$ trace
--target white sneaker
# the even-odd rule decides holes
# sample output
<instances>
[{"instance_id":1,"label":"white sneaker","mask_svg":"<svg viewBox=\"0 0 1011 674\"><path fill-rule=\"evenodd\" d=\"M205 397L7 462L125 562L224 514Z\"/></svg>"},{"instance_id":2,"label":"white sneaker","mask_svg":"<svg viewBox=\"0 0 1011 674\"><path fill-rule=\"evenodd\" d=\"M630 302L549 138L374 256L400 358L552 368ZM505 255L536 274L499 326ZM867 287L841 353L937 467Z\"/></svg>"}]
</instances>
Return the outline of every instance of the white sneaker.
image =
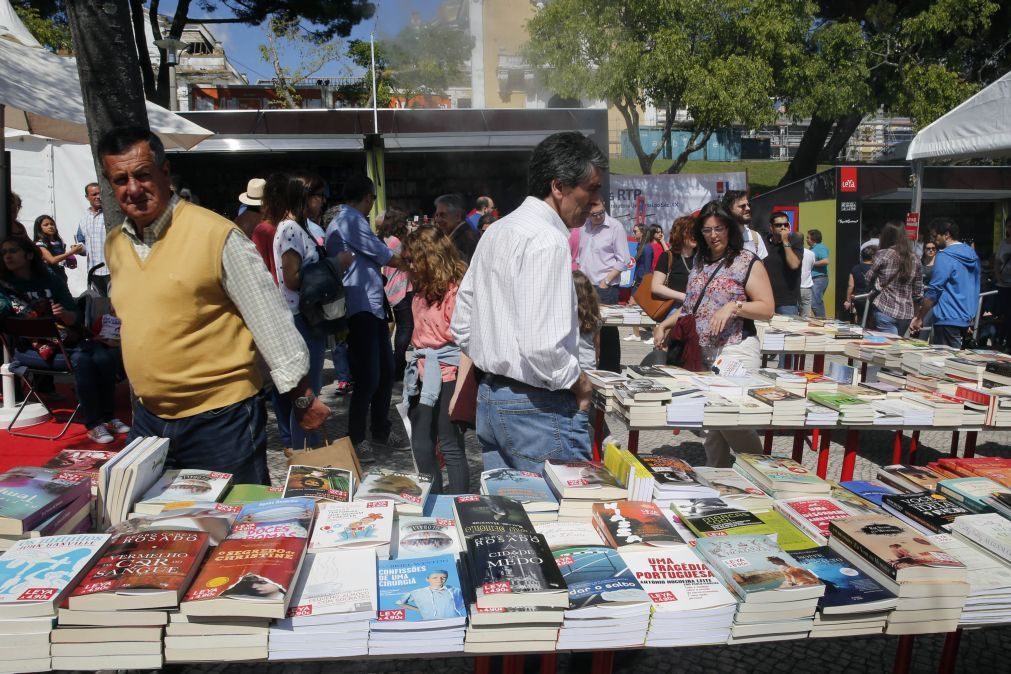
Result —
<instances>
[{"instance_id":1,"label":"white sneaker","mask_svg":"<svg viewBox=\"0 0 1011 674\"><path fill-rule=\"evenodd\" d=\"M114 438L104 424L100 424L87 431L88 438L93 442L100 444L108 444L114 442Z\"/></svg>"},{"instance_id":2,"label":"white sneaker","mask_svg":"<svg viewBox=\"0 0 1011 674\"><path fill-rule=\"evenodd\" d=\"M114 418L104 424L112 434L125 434L130 433L131 427L127 425L117 418Z\"/></svg>"},{"instance_id":3,"label":"white sneaker","mask_svg":"<svg viewBox=\"0 0 1011 674\"><path fill-rule=\"evenodd\" d=\"M637 334L632 333L627 336L623 338L623 341L633 341L641 339L636 335Z\"/></svg>"}]
</instances>

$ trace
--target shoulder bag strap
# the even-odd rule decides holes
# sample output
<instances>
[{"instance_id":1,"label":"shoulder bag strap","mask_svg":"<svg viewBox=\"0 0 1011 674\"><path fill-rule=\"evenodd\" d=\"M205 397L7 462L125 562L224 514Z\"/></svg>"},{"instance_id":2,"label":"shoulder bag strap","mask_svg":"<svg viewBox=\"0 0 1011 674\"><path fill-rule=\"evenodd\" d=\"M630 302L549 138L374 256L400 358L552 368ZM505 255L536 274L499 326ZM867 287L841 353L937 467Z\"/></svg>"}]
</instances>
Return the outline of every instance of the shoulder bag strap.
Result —
<instances>
[{"instance_id":1,"label":"shoulder bag strap","mask_svg":"<svg viewBox=\"0 0 1011 674\"><path fill-rule=\"evenodd\" d=\"M692 309L692 315L695 315L708 287L724 266L726 262L726 256L723 259L708 279L701 292Z\"/></svg>"}]
</instances>

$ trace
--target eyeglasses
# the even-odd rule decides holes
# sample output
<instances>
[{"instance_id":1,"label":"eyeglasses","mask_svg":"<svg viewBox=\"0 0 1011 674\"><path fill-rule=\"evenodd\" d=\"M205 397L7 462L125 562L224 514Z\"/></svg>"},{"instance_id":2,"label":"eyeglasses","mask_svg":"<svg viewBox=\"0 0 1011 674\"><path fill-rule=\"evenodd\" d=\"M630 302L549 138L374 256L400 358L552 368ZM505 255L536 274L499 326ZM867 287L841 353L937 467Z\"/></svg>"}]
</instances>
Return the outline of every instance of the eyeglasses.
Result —
<instances>
[{"instance_id":1,"label":"eyeglasses","mask_svg":"<svg viewBox=\"0 0 1011 674\"><path fill-rule=\"evenodd\" d=\"M597 218L605 216L606 212L600 211L602 212L593 212L589 213L590 217Z\"/></svg>"},{"instance_id":2,"label":"eyeglasses","mask_svg":"<svg viewBox=\"0 0 1011 674\"><path fill-rule=\"evenodd\" d=\"M703 236L707 236L715 234L717 235L721 235L727 232L727 227L722 225L719 226L702 228L701 232Z\"/></svg>"},{"instance_id":3,"label":"eyeglasses","mask_svg":"<svg viewBox=\"0 0 1011 674\"><path fill-rule=\"evenodd\" d=\"M737 207L742 210L751 210L751 208L750 203L745 202L747 203L738 204Z\"/></svg>"}]
</instances>

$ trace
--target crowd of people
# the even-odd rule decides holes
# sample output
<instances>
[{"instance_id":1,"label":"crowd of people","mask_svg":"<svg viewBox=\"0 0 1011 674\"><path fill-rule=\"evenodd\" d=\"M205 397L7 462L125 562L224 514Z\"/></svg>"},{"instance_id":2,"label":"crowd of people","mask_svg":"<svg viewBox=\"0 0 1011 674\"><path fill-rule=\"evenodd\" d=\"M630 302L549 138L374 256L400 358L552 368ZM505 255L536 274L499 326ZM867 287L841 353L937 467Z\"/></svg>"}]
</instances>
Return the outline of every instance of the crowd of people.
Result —
<instances>
[{"instance_id":1,"label":"crowd of people","mask_svg":"<svg viewBox=\"0 0 1011 674\"><path fill-rule=\"evenodd\" d=\"M823 317L831 256L817 228L795 233L788 213L773 212L766 227L753 222L748 194L735 190L672 223L667 236L659 225L637 226L633 257L624 225L607 213L601 190L609 162L593 142L576 131L549 136L531 154L526 200L500 219L491 196L480 196L469 213L463 196L447 193L434 199L431 225L392 208L370 223L377 197L374 183L362 174L347 178L337 204L327 207L328 187L318 174L291 170L251 179L238 199L243 208L233 222L180 197L173 189L161 141L145 129L128 127L108 132L98 145L99 161L125 219L106 227L98 184L84 188L89 208L71 245L62 240L52 216L38 216L32 241L22 225L3 241L0 275L0 315L51 316L61 325L91 440L108 443L117 432L171 438L170 467L197 467L233 473L237 482L267 482L265 399L272 405L279 437L288 451L317 446L324 440L318 432L332 411L321 401L325 357L332 355L336 393L349 395L348 434L362 464L377 462L389 451L412 451L418 470L434 475L433 492L473 492L464 445L468 424L476 430L486 470L500 466L539 472L545 460L590 457L588 369L620 370L621 346L617 328L602 326L600 306L619 302L621 275L631 270L633 290L646 282L653 297L673 302L648 338L665 361L702 369L730 359L755 370L762 360L754 322L778 314ZM875 326L888 332L918 331L930 313L935 341L955 345L974 315L979 288L979 261L950 218L933 222L921 262L899 224L889 223L850 275L845 307L856 308L855 296L871 291ZM122 335L113 343L80 325L79 309L67 290L65 269L84 256L99 293L109 295ZM338 271L343 289L343 318L321 321L306 305L305 278L322 264ZM760 452L757 433L722 429L705 434L708 465L729 466L732 451ZM112 392L125 370L134 394L133 428L113 417ZM410 437L403 437L389 421L395 383L401 379ZM16 358L35 364L48 362L45 344L18 344ZM1011 236L997 257L1011 263ZM1011 304L1011 271L1000 296Z\"/></svg>"}]
</instances>

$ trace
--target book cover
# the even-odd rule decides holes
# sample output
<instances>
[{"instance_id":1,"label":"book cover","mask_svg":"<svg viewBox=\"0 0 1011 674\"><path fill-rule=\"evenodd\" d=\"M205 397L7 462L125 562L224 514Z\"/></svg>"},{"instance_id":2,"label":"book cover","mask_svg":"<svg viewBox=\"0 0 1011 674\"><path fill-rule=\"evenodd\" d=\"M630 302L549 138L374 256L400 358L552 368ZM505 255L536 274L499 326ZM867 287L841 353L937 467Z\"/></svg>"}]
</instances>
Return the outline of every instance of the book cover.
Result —
<instances>
[{"instance_id":1,"label":"book cover","mask_svg":"<svg viewBox=\"0 0 1011 674\"><path fill-rule=\"evenodd\" d=\"M333 467L321 467L301 465L296 465L289 466L284 489L283 497L304 497L320 500L343 502L347 502L351 500L353 478L351 471Z\"/></svg>"},{"instance_id":2,"label":"book cover","mask_svg":"<svg viewBox=\"0 0 1011 674\"><path fill-rule=\"evenodd\" d=\"M31 530L37 525L45 521L67 504L91 493L90 479L86 474L66 471L59 472L35 467L17 467L0 474L0 534L20 534Z\"/></svg>"},{"instance_id":3,"label":"book cover","mask_svg":"<svg viewBox=\"0 0 1011 674\"><path fill-rule=\"evenodd\" d=\"M107 534L74 534L19 540L0 557L0 615L6 616L55 615L55 608L106 545L111 537ZM30 610L23 612L13 605L40 604L38 613Z\"/></svg>"},{"instance_id":4,"label":"book cover","mask_svg":"<svg viewBox=\"0 0 1011 674\"><path fill-rule=\"evenodd\" d=\"M647 468L660 488L679 487L693 489L698 489L702 487L692 466L681 458L651 454L645 454L637 457L642 464Z\"/></svg>"},{"instance_id":5,"label":"book cover","mask_svg":"<svg viewBox=\"0 0 1011 674\"><path fill-rule=\"evenodd\" d=\"M774 506L790 520L799 525L808 533L816 533L822 540L816 542L824 543L829 534L829 523L834 520L847 518L853 515L838 502L831 497L819 498L812 498L800 497L777 501ZM804 526L805 521L808 526Z\"/></svg>"},{"instance_id":6,"label":"book cover","mask_svg":"<svg viewBox=\"0 0 1011 674\"><path fill-rule=\"evenodd\" d=\"M991 500L997 493L1011 494L1011 489L984 477L975 477L971 478L958 478L938 481L937 492L948 498L961 504L966 508L976 513L992 512Z\"/></svg>"},{"instance_id":7,"label":"book cover","mask_svg":"<svg viewBox=\"0 0 1011 674\"><path fill-rule=\"evenodd\" d=\"M284 486L271 486L255 484L238 484L231 487L222 501L222 503L229 505L243 506L256 502L281 498L284 490Z\"/></svg>"},{"instance_id":8,"label":"book cover","mask_svg":"<svg viewBox=\"0 0 1011 674\"><path fill-rule=\"evenodd\" d=\"M1011 562L1011 522L998 514L980 514L958 518L952 526L952 531L981 546L1008 562Z\"/></svg>"},{"instance_id":9,"label":"book cover","mask_svg":"<svg viewBox=\"0 0 1011 674\"><path fill-rule=\"evenodd\" d=\"M881 514L881 509L871 501L864 498L835 482L829 481L831 488L830 496L844 505L844 507L854 514Z\"/></svg>"},{"instance_id":10,"label":"book cover","mask_svg":"<svg viewBox=\"0 0 1011 674\"><path fill-rule=\"evenodd\" d=\"M374 552L370 550L348 550L339 552L307 553L287 610L287 617L291 619L320 615L369 614L374 618L378 607L376 563Z\"/></svg>"},{"instance_id":11,"label":"book cover","mask_svg":"<svg viewBox=\"0 0 1011 674\"><path fill-rule=\"evenodd\" d=\"M540 504L557 506L558 500L541 474L507 468L498 468L481 472L481 488L483 494L510 498L525 504Z\"/></svg>"},{"instance_id":12,"label":"book cover","mask_svg":"<svg viewBox=\"0 0 1011 674\"><path fill-rule=\"evenodd\" d=\"M288 537L265 539L227 539L211 552L185 596L183 602L196 602L219 599L235 600L239 602L285 604L305 550L305 538ZM243 612L242 606L236 606L232 611ZM227 613L238 616L243 613Z\"/></svg>"},{"instance_id":13,"label":"book cover","mask_svg":"<svg viewBox=\"0 0 1011 674\"><path fill-rule=\"evenodd\" d=\"M800 564L815 574L826 586L825 594L819 601L819 609L825 613L881 611L892 607L898 602L894 595L862 571L850 564L843 558L828 547L820 547L812 550L793 552L793 557Z\"/></svg>"},{"instance_id":14,"label":"book cover","mask_svg":"<svg viewBox=\"0 0 1011 674\"><path fill-rule=\"evenodd\" d=\"M544 463L544 474L557 493L564 498L622 498L627 492L617 479L610 473L602 463L584 460L576 461L568 461L549 459Z\"/></svg>"},{"instance_id":15,"label":"book cover","mask_svg":"<svg viewBox=\"0 0 1011 674\"><path fill-rule=\"evenodd\" d=\"M616 550L598 546L596 547L575 547L558 550L553 553L557 565L568 588L570 609L575 609L612 604L640 602L649 602L649 597L628 567L621 555Z\"/></svg>"},{"instance_id":16,"label":"book cover","mask_svg":"<svg viewBox=\"0 0 1011 674\"><path fill-rule=\"evenodd\" d=\"M767 502L771 503L771 498L762 490L738 472L729 468L700 467L695 471L701 482L711 487L719 492L719 497L728 503L741 502Z\"/></svg>"},{"instance_id":17,"label":"book cover","mask_svg":"<svg viewBox=\"0 0 1011 674\"><path fill-rule=\"evenodd\" d=\"M741 453L737 457L737 463L750 474L765 482L775 489L814 491L826 493L830 490L826 482L792 459L770 455Z\"/></svg>"},{"instance_id":18,"label":"book cover","mask_svg":"<svg viewBox=\"0 0 1011 674\"><path fill-rule=\"evenodd\" d=\"M971 514L969 510L954 502L950 501L943 496L926 492L919 493L887 495L883 497L883 506L885 510L902 517L908 518L913 524L930 533L940 533L946 530L947 526L953 523L956 517Z\"/></svg>"},{"instance_id":19,"label":"book cover","mask_svg":"<svg viewBox=\"0 0 1011 674\"><path fill-rule=\"evenodd\" d=\"M228 473L193 469L183 469L178 472L168 485L158 489L158 485L143 496L143 500L135 505L134 511L144 513L156 513L161 511L165 505L175 503L188 506L208 504L218 502L231 483L232 475Z\"/></svg>"},{"instance_id":20,"label":"book cover","mask_svg":"<svg viewBox=\"0 0 1011 674\"><path fill-rule=\"evenodd\" d=\"M599 547L605 544L599 533L592 523L581 521L556 521L558 522L538 523L534 525L536 532L542 535L552 551L572 547Z\"/></svg>"},{"instance_id":21,"label":"book cover","mask_svg":"<svg viewBox=\"0 0 1011 674\"><path fill-rule=\"evenodd\" d=\"M852 407L862 407L870 409L867 401L844 393L813 392L808 395L810 400L819 404L841 412L845 412Z\"/></svg>"},{"instance_id":22,"label":"book cover","mask_svg":"<svg viewBox=\"0 0 1011 674\"><path fill-rule=\"evenodd\" d=\"M541 535L522 532L498 534L484 534L467 539L468 561L467 565L480 606L484 595L564 591L566 586L549 548Z\"/></svg>"},{"instance_id":23,"label":"book cover","mask_svg":"<svg viewBox=\"0 0 1011 674\"><path fill-rule=\"evenodd\" d=\"M315 501L308 498L283 498L274 500L257 502L243 506L236 519L228 538L234 539L308 538L310 531L310 527L315 511Z\"/></svg>"},{"instance_id":24,"label":"book cover","mask_svg":"<svg viewBox=\"0 0 1011 674\"><path fill-rule=\"evenodd\" d=\"M803 567L788 553L783 550L768 536L742 535L738 536L699 538L696 548L714 567L719 574L744 598L751 594L782 590L793 590L801 588L821 588L821 592L814 591L817 597L824 593L824 587L816 575Z\"/></svg>"},{"instance_id":25,"label":"book cover","mask_svg":"<svg viewBox=\"0 0 1011 674\"><path fill-rule=\"evenodd\" d=\"M709 499L676 499L671 502L672 506L677 512L682 522L697 536L721 536L746 533L767 534L771 533L762 521L750 511L740 507L734 506L719 498Z\"/></svg>"},{"instance_id":26,"label":"book cover","mask_svg":"<svg viewBox=\"0 0 1011 674\"><path fill-rule=\"evenodd\" d=\"M519 532L532 533L533 527L526 512L520 503L511 499L495 496L462 495L454 499L455 518L462 538L469 539L474 536L491 533Z\"/></svg>"},{"instance_id":27,"label":"book cover","mask_svg":"<svg viewBox=\"0 0 1011 674\"><path fill-rule=\"evenodd\" d=\"M156 515L137 515L110 528L107 532L116 535L168 530L182 530L208 533L210 546L215 546L228 537L239 511L238 507L215 503L213 506L172 509L167 509Z\"/></svg>"},{"instance_id":28,"label":"book cover","mask_svg":"<svg viewBox=\"0 0 1011 674\"><path fill-rule=\"evenodd\" d=\"M64 449L42 466L46 469L58 472L67 471L78 472L86 474L92 479L92 484L97 487L99 469L107 462L116 455L118 451L100 450L86 450Z\"/></svg>"},{"instance_id":29,"label":"book cover","mask_svg":"<svg viewBox=\"0 0 1011 674\"><path fill-rule=\"evenodd\" d=\"M460 553L462 549L457 530L455 520L437 517L413 516L397 516L396 541L392 558L401 559Z\"/></svg>"},{"instance_id":30,"label":"book cover","mask_svg":"<svg viewBox=\"0 0 1011 674\"><path fill-rule=\"evenodd\" d=\"M902 573L908 570L920 570L929 573L931 569L964 571L963 565L956 559L928 541L923 534L894 517L886 515L879 516L868 515L835 521L830 524L831 537L851 549L884 574L898 582L903 582L904 577L916 573Z\"/></svg>"},{"instance_id":31,"label":"book cover","mask_svg":"<svg viewBox=\"0 0 1011 674\"><path fill-rule=\"evenodd\" d=\"M634 379L630 379L622 383L615 385L614 389L617 397L625 399L630 399L636 402L670 400L672 394L669 388L660 384L649 378L638 378Z\"/></svg>"},{"instance_id":32,"label":"book cover","mask_svg":"<svg viewBox=\"0 0 1011 674\"><path fill-rule=\"evenodd\" d=\"M818 545L799 528L793 524L774 509L766 509L754 508L752 511L774 535L774 539L779 547L789 552L814 548Z\"/></svg>"},{"instance_id":33,"label":"book cover","mask_svg":"<svg viewBox=\"0 0 1011 674\"><path fill-rule=\"evenodd\" d=\"M799 404L805 399L801 396L797 395L779 387L772 386L748 390L748 395L763 403L774 407L778 404L785 402L795 402Z\"/></svg>"},{"instance_id":34,"label":"book cover","mask_svg":"<svg viewBox=\"0 0 1011 674\"><path fill-rule=\"evenodd\" d=\"M190 531L159 531L143 533L117 535L110 543L102 555L88 571L80 583L71 593L71 598L103 593L128 592L138 590L166 590L180 594L186 589L190 579L206 553L208 545L207 533Z\"/></svg>"},{"instance_id":35,"label":"book cover","mask_svg":"<svg viewBox=\"0 0 1011 674\"><path fill-rule=\"evenodd\" d=\"M900 493L898 490L890 486L879 480L867 480L865 481L845 481L840 483L840 486L858 496L880 507L883 502L883 497L887 495Z\"/></svg>"},{"instance_id":36,"label":"book cover","mask_svg":"<svg viewBox=\"0 0 1011 674\"><path fill-rule=\"evenodd\" d=\"M647 593L657 612L684 612L734 606L737 601L715 574L711 566L690 548L684 547L670 550L642 552L624 552L620 553L635 578Z\"/></svg>"},{"instance_id":37,"label":"book cover","mask_svg":"<svg viewBox=\"0 0 1011 674\"><path fill-rule=\"evenodd\" d=\"M382 623L396 622L419 623L438 620L458 619L461 625L467 614L455 557L451 555L432 556L400 560L379 560L377 570L379 607L377 620Z\"/></svg>"},{"instance_id":38,"label":"book cover","mask_svg":"<svg viewBox=\"0 0 1011 674\"><path fill-rule=\"evenodd\" d=\"M355 499L360 500L381 499L388 499L394 501L399 509L409 512L421 514L431 488L431 478L427 475L394 471L385 469L373 469L364 475L355 493Z\"/></svg>"},{"instance_id":39,"label":"book cover","mask_svg":"<svg viewBox=\"0 0 1011 674\"><path fill-rule=\"evenodd\" d=\"M328 549L375 548L390 545L394 516L394 503L389 500L378 500L356 501L348 503L330 502L319 503L317 516L314 523L309 546L311 550L317 551Z\"/></svg>"},{"instance_id":40,"label":"book cover","mask_svg":"<svg viewBox=\"0 0 1011 674\"><path fill-rule=\"evenodd\" d=\"M927 468L913 465L896 464L880 467L877 476L908 492L935 491L937 483L940 477Z\"/></svg>"},{"instance_id":41,"label":"book cover","mask_svg":"<svg viewBox=\"0 0 1011 674\"><path fill-rule=\"evenodd\" d=\"M684 545L685 541L677 533L661 512L660 508L653 502L633 501L593 503L593 523L602 537L609 546L618 549L635 546L640 547L665 548L675 546Z\"/></svg>"}]
</instances>

